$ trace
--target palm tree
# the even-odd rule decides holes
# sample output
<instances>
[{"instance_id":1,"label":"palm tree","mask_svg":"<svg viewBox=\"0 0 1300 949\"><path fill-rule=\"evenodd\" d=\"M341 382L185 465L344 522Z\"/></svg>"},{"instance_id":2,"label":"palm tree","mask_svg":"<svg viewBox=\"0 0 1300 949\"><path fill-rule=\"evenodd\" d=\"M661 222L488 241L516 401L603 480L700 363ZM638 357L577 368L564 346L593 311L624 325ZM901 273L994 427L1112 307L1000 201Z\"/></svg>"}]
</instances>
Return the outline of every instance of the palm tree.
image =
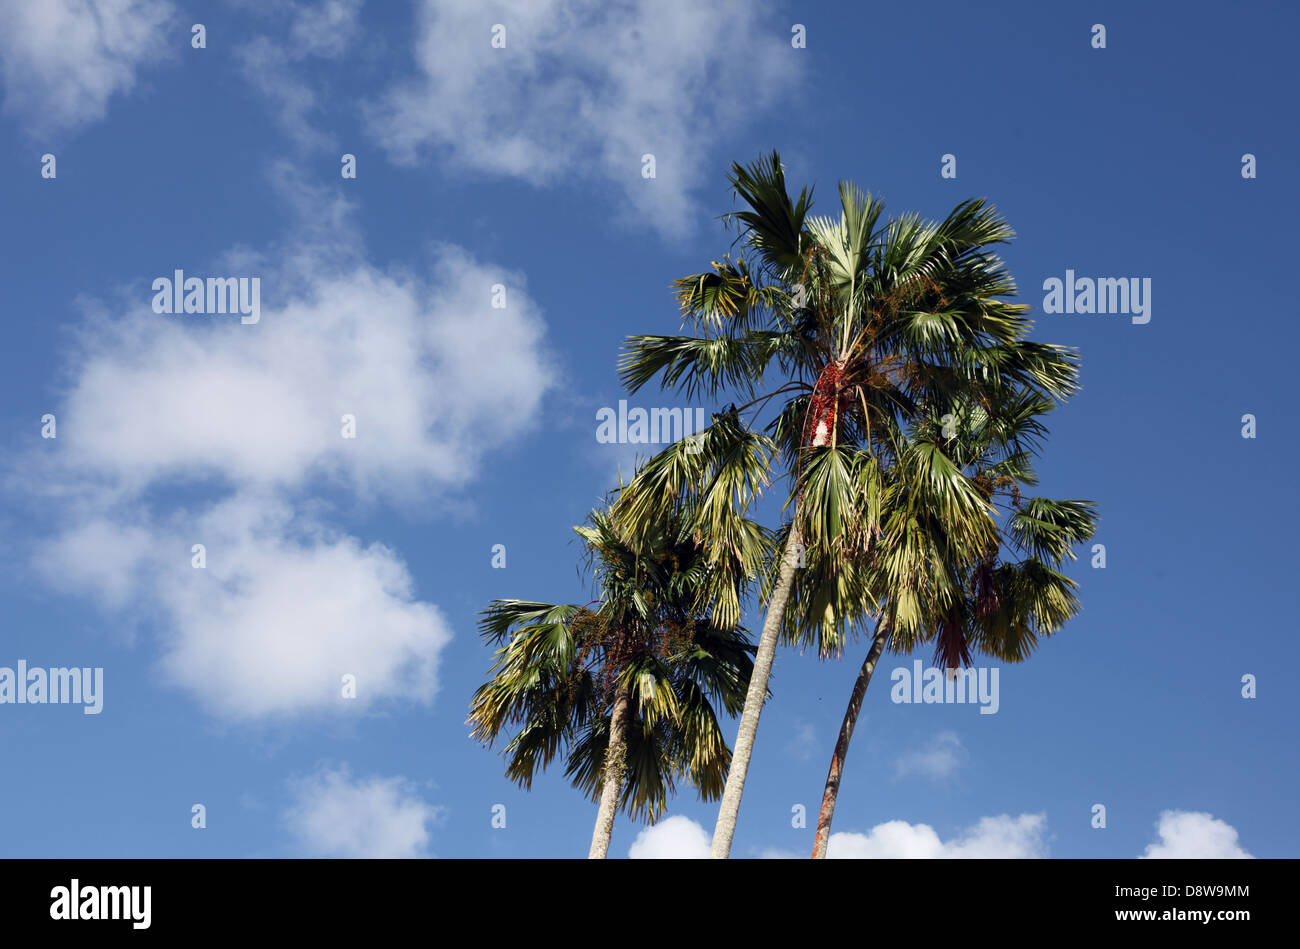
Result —
<instances>
[{"instance_id":1,"label":"palm tree","mask_svg":"<svg viewBox=\"0 0 1300 949\"><path fill-rule=\"evenodd\" d=\"M890 610L895 629L914 634L925 626L924 589L908 585L921 560L969 562L996 539L992 510L977 484L948 458L940 441L908 439L905 428L959 398L989 406L1003 389L1019 387L1062 398L1077 385L1074 358L1066 348L1028 341L1027 306L1007 302L1016 287L991 249L1014 234L984 200L965 201L938 224L908 214L882 224L883 204L848 181L840 185L838 218L812 217L810 191L791 199L777 153L747 165L733 164L729 180L746 208L726 217L738 230L739 253L674 283L690 335L630 337L619 369L633 393L659 374L663 385L694 398L736 393L750 402L714 416L714 423L688 447L676 442L649 461L621 494L613 510L634 542L670 508L686 504L693 533L726 548L726 532L779 474L788 479L790 521L779 533L780 555L768 564L767 609L712 843L713 857L728 857L768 680L785 618L791 617L786 639L814 639L823 655L838 652L847 634L861 632L880 605L870 572L902 584L891 591ZM881 502L900 465L912 487L907 515L892 526L891 555L870 571L861 566L861 554L882 537ZM759 417L773 412L764 429Z\"/></svg>"},{"instance_id":2,"label":"palm tree","mask_svg":"<svg viewBox=\"0 0 1300 949\"><path fill-rule=\"evenodd\" d=\"M584 606L497 599L484 613L480 626L485 642L497 648L491 679L475 691L469 719L473 737L489 745L508 727L517 729L506 747L507 776L524 787L563 750L567 777L599 805L589 857L606 857L616 811L654 823L662 813L679 777L686 776L706 801L719 798L731 754L717 721L716 706L733 715L739 710L751 670L754 648L738 625L717 622L704 603L719 595L719 579L726 571L712 568L698 543L680 530L680 522L669 520L636 552L630 549L604 511L596 510L577 528L601 589L599 602Z\"/></svg>"},{"instance_id":3,"label":"palm tree","mask_svg":"<svg viewBox=\"0 0 1300 949\"><path fill-rule=\"evenodd\" d=\"M955 589L956 596L928 598L929 620L895 639L887 584L880 584L884 602L870 646L852 691L829 767L814 840L813 859L825 858L845 760L867 687L884 649L892 643L895 652L906 652L923 642L934 642L936 663L950 669L970 664L970 648L1008 662L1024 661L1036 646L1038 636L1056 633L1079 609L1075 583L1058 571L1066 557L1074 559L1073 546L1089 540L1095 529L1096 515L1090 502L1024 497L1020 489L1038 484L1032 461L1046 430L1040 418L1055 406L1052 401L1028 389L1004 394L994 412L975 403L953 404L946 433L931 420L923 422L918 437L944 440L946 453L991 503L1005 502L1011 515L995 541L970 563L915 564L949 573L942 583L923 576L913 578L912 587L933 591ZM906 518L907 486L886 494L887 518ZM876 545L869 560L888 560L888 542ZM886 538L898 533L886 528Z\"/></svg>"}]
</instances>

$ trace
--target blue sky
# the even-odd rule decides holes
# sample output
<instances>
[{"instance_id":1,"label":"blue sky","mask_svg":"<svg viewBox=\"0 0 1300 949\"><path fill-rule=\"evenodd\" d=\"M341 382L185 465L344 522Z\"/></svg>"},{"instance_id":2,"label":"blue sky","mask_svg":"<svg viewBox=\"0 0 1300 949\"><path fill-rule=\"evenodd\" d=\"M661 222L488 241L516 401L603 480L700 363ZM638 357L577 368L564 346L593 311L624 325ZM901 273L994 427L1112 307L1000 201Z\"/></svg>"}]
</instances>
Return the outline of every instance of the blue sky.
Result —
<instances>
[{"instance_id":1,"label":"blue sky","mask_svg":"<svg viewBox=\"0 0 1300 949\"><path fill-rule=\"evenodd\" d=\"M838 855L1125 857L1144 855L1297 856L1298 700L1282 671L1296 666L1292 406L1294 306L1278 296L1290 263L1298 165L1291 48L1300 15L1288 4L952 3L931 6L678 0L582 3L56 0L0 5L0 250L6 333L0 356L3 665L103 667L104 708L0 704L0 854L7 856L300 856L578 857L586 854L595 809L554 770L525 792L506 781L500 757L467 739L467 701L491 664L475 616L494 596L587 601L571 529L635 460L635 446L596 443L596 411L623 398L615 365L625 335L676 330L669 282L726 253L727 165L778 148L793 183L812 183L829 212L837 179L850 177L900 211L939 217L967 196L988 196L1020 235L1004 256L1037 320L1033 338L1080 348L1083 392L1055 412L1040 470L1044 495L1095 499L1107 566L1074 563L1084 612L1023 666L1000 666L1000 707L893 704L883 677L868 692L835 817ZM791 825L796 804L815 815L835 734L865 645L836 664L782 651L746 789L734 855L807 855L813 831ZM260 321L153 313L151 282L180 269L193 276L259 276ZM1078 276L1151 278L1151 317L1041 313L1044 280ZM657 831L618 821L611 855L696 854L716 812L685 789ZM648 386L631 405L689 406ZM339 670L356 670L358 698L338 698ZM357 439L340 437L342 415L356 415ZM356 156L356 179L340 176L341 155ZM206 546L206 570L191 567L193 543ZM191 47L192 24L206 26L206 49ZM940 177L943 155L956 156L956 178ZM56 416L57 438L40 437L45 414Z\"/></svg>"}]
</instances>

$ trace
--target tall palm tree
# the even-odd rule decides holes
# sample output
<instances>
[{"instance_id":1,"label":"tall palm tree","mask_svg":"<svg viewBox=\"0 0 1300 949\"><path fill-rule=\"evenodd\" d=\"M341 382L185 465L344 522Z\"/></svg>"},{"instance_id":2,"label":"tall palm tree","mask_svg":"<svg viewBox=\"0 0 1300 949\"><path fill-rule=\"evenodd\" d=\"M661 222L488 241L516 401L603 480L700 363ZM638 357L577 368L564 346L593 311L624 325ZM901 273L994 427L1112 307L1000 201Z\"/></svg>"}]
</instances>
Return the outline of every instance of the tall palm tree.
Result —
<instances>
[{"instance_id":1,"label":"tall palm tree","mask_svg":"<svg viewBox=\"0 0 1300 949\"><path fill-rule=\"evenodd\" d=\"M1075 583L1058 571L1066 557L1074 559L1073 547L1092 537L1097 519L1091 502L1024 497L1021 490L1038 484L1032 461L1046 430L1041 419L1055 404L1032 390L1004 392L994 411L976 403L952 404L946 431L929 418L921 423L919 437L943 440L948 457L972 480L990 503L1004 502L1009 515L993 543L968 563L913 563L923 571L937 569L948 573L944 583L925 576L913 578L912 586L934 592L947 588L957 592L953 597L925 597L930 615L927 621L894 638L888 583L877 581L883 604L872 641L854 685L830 763L814 839L813 858L825 858L846 756L865 694L882 653L891 642L895 652L907 652L922 642L934 642L936 663L949 669L971 664L970 648L1008 662L1024 661L1036 646L1039 634L1051 635L1079 610ZM905 484L886 494L887 520L907 517L908 488ZM867 561L883 562L890 558L888 539L872 549ZM886 528L886 539L898 534Z\"/></svg>"},{"instance_id":2,"label":"tall palm tree","mask_svg":"<svg viewBox=\"0 0 1300 949\"><path fill-rule=\"evenodd\" d=\"M990 505L973 480L946 456L941 442L907 439L905 429L959 396L987 406L1008 386L1064 397L1077 385L1074 358L1065 348L1028 341L1027 307L1006 301L1016 288L991 248L1014 236L995 210L981 200L965 201L937 224L909 214L882 223L883 204L848 181L840 185L838 218L812 217L810 191L791 198L778 154L731 168L730 181L746 208L727 217L738 228L738 253L674 283L691 335L630 337L619 369L632 392L659 375L665 388L714 399L729 391L751 401L721 414L690 447L675 443L650 460L622 493L613 510L635 541L669 509L691 498L691 530L725 548L727 520L742 519L761 491L779 475L788 478L790 521L778 535L782 545L767 577L767 609L712 843L712 857L728 857L768 680L786 615L795 617L786 637L812 637L823 653L837 652L847 634L862 631L880 603L857 556L882 536L881 505L892 467L905 466L913 488L908 516L894 525L893 555L878 569L902 585L892 591L891 616L897 630L916 631L924 625L923 589L907 585L920 559L967 561L989 546L997 534Z\"/></svg>"},{"instance_id":3,"label":"tall palm tree","mask_svg":"<svg viewBox=\"0 0 1300 949\"><path fill-rule=\"evenodd\" d=\"M679 777L686 776L706 801L719 798L731 754L717 721L716 706L733 715L739 710L752 668L753 647L738 624L718 623L706 603L719 595L720 570L712 568L699 544L670 519L637 552L628 547L605 511L595 510L584 526L576 527L600 587L600 601L583 606L512 600L495 600L484 613L480 627L486 643L497 648L491 679L475 691L469 719L473 737L490 745L506 728L517 728L505 749L508 776L524 787L563 750L566 757L565 775L599 805L589 856L607 856L615 813L621 809L634 819L658 820Z\"/></svg>"}]
</instances>

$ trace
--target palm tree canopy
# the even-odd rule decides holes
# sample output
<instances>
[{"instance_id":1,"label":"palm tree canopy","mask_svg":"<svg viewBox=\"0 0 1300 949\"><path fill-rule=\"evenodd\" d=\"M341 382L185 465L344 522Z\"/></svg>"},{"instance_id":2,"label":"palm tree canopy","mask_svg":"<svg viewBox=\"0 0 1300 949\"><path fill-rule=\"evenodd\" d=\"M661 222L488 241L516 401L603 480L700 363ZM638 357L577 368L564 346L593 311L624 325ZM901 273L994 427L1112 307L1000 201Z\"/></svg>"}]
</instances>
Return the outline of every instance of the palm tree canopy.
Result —
<instances>
[{"instance_id":1,"label":"palm tree canopy","mask_svg":"<svg viewBox=\"0 0 1300 949\"><path fill-rule=\"evenodd\" d=\"M593 800L600 798L616 691L628 689L631 710L626 749L627 770L619 807L634 819L657 820L683 776L708 800L720 795L731 756L717 720L718 710L735 715L748 687L754 649L741 626L721 622L707 603L728 577L738 578L732 595L743 598L748 579L726 565L716 568L699 543L682 530L681 518L666 520L635 552L619 534L606 511L594 510L577 532L599 587L599 601L583 606L506 599L494 601L482 615L480 635L496 651L490 679L474 693L469 720L473 738L491 746L504 732L513 732L504 749L507 777L525 787L560 754L565 758L565 776Z\"/></svg>"},{"instance_id":2,"label":"palm tree canopy","mask_svg":"<svg viewBox=\"0 0 1300 949\"><path fill-rule=\"evenodd\" d=\"M994 251L1015 235L992 206L980 199L965 201L938 223L909 214L887 220L882 202L850 182L840 184L838 216L813 216L811 190L790 196L780 158L774 153L749 165L732 165L731 184L743 207L727 217L738 232L733 255L674 282L687 334L629 337L620 366L621 378L633 392L658 376L663 386L696 398L719 399L725 392L742 393L749 405L719 414L695 444L673 443L648 462L620 497L613 510L636 544L668 507L681 507L692 532L726 549L771 589L778 564L769 554L788 538L791 524L762 543L740 544L737 527L766 486L785 475L805 550L785 612L784 635L832 654L887 604L902 643L933 635L936 615L951 613L962 600L966 573L1003 542L989 488L1029 471L1038 413L1077 390L1077 359L1066 347L1029 341L1028 306L1011 302L1017 288ZM1016 511L1009 533L1036 553L1060 553L1090 531L1083 502L1041 502ZM1027 562L1007 590L1024 588L1032 575L1037 621L1060 620L1069 607L1068 584L1054 579L1059 558ZM1016 446L987 470L952 454L958 447L941 430L944 418L982 426Z\"/></svg>"},{"instance_id":3,"label":"palm tree canopy","mask_svg":"<svg viewBox=\"0 0 1300 949\"><path fill-rule=\"evenodd\" d=\"M946 452L1000 516L995 536L978 556L935 563L931 575L901 582L901 588L917 591L912 601L928 618L918 624L904 625L891 644L896 651L906 652L922 641L934 642L936 663L949 668L970 663L970 647L1004 661L1017 662L1029 657L1040 636L1053 634L1078 612L1077 584L1059 570L1066 559L1075 559L1074 547L1093 537L1097 522L1095 506L1089 501L1026 497L1022 490L1038 484L1033 462L1038 443L1047 433L1041 419L1055 403L1030 390L1012 390L992 407L971 403L955 407L948 433L929 433L944 443Z\"/></svg>"}]
</instances>

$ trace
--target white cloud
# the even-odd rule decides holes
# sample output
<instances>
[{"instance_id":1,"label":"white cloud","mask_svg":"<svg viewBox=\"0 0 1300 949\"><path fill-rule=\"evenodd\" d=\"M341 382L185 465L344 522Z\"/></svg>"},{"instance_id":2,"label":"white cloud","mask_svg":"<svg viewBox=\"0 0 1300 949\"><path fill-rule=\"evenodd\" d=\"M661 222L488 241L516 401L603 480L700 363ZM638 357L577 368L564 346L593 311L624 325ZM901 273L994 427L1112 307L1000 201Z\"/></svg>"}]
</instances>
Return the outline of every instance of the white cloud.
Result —
<instances>
[{"instance_id":1,"label":"white cloud","mask_svg":"<svg viewBox=\"0 0 1300 949\"><path fill-rule=\"evenodd\" d=\"M330 528L322 486L338 489L330 497L431 509L439 494L469 484L486 454L529 432L555 376L543 343L544 325L519 275L479 263L455 247L442 248L429 276L386 272L367 263L336 227L347 210L290 193L291 206L313 206L320 219L304 221L299 233L322 241L264 256L262 317L249 326L230 316L168 316L153 313L147 300L92 318L66 371L56 451L19 460L10 482L57 495L61 525L36 552L36 568L53 587L95 597L105 608L159 629L160 668L169 682L191 690L208 708L229 719L250 720L330 710L363 709L394 699L428 703L438 688L438 659L452 632L434 604L421 601L398 553ZM506 309L491 308L491 286L498 281L510 287ZM341 677L356 675L357 699L341 700ZM206 545L206 569L191 567L191 546ZM355 415L357 438L341 437L343 414Z\"/></svg>"},{"instance_id":2,"label":"white cloud","mask_svg":"<svg viewBox=\"0 0 1300 949\"><path fill-rule=\"evenodd\" d=\"M1148 845L1142 859L1204 859L1253 858L1239 844L1237 831L1230 825L1208 813L1166 810L1161 813L1155 829L1160 840Z\"/></svg>"},{"instance_id":3,"label":"white cloud","mask_svg":"<svg viewBox=\"0 0 1300 949\"><path fill-rule=\"evenodd\" d=\"M673 816L664 819L640 832L629 848L628 857L632 859L706 859L710 854L711 837L700 824L684 816Z\"/></svg>"},{"instance_id":4,"label":"white cloud","mask_svg":"<svg viewBox=\"0 0 1300 949\"><path fill-rule=\"evenodd\" d=\"M767 6L750 0L495 0L424 0L418 17L416 55L420 76L395 86L370 109L373 128L395 161L412 164L425 148L440 150L463 167L543 184L564 175L596 173L620 188L637 215L667 236L682 234L693 221L689 192L699 184L712 143L765 108L795 78L801 52L791 49L787 24L767 14ZM656 178L643 179L641 159L644 153L656 156ZM491 48L492 29L498 23L506 28L506 47Z\"/></svg>"},{"instance_id":5,"label":"white cloud","mask_svg":"<svg viewBox=\"0 0 1300 949\"><path fill-rule=\"evenodd\" d=\"M1047 856L1046 814L1023 814L1014 818L1008 815L981 818L978 823L945 843L931 826L896 820L877 825L867 833L835 833L830 836L827 854L829 858L864 858L875 859L908 858L930 859L943 858L1037 858Z\"/></svg>"},{"instance_id":6,"label":"white cloud","mask_svg":"<svg viewBox=\"0 0 1300 949\"><path fill-rule=\"evenodd\" d=\"M896 820L876 825L867 834L843 832L831 834L827 857L881 859L906 858L1042 858L1048 856L1046 814L982 817L977 824L945 843L931 826ZM1156 826L1158 840L1147 847L1142 859L1174 858L1179 859L1253 858L1239 843L1237 830L1206 812L1163 811ZM778 849L767 849L762 856L770 858L794 858L806 855Z\"/></svg>"},{"instance_id":7,"label":"white cloud","mask_svg":"<svg viewBox=\"0 0 1300 949\"><path fill-rule=\"evenodd\" d=\"M965 760L967 756L958 736L949 730L940 733L922 748L905 752L895 762L896 776L901 778L914 775L935 780L951 777Z\"/></svg>"},{"instance_id":8,"label":"white cloud","mask_svg":"<svg viewBox=\"0 0 1300 949\"><path fill-rule=\"evenodd\" d=\"M162 613L164 631L160 664L167 681L190 690L211 710L229 719L248 720L308 711L362 709L394 698L429 703L437 688L437 657L451 638L450 626L434 606L414 600L412 579L400 558L381 544L365 546L308 518L294 517L288 505L269 497L240 494L213 505L200 515L177 512L164 523L126 525L103 518L69 530L40 551L39 565L51 583L64 590L102 595L108 604L145 603ZM191 543L205 545L206 567L198 570L191 565ZM356 699L342 699L342 676L355 675Z\"/></svg>"},{"instance_id":9,"label":"white cloud","mask_svg":"<svg viewBox=\"0 0 1300 949\"><path fill-rule=\"evenodd\" d=\"M430 836L428 826L437 816L437 809L420 799L408 781L399 777L387 778L353 779L346 768L324 769L307 778L290 781L294 802L284 817L286 824L305 852L311 856L357 858L412 858L426 855Z\"/></svg>"},{"instance_id":10,"label":"white cloud","mask_svg":"<svg viewBox=\"0 0 1300 949\"><path fill-rule=\"evenodd\" d=\"M47 0L19 2L0 3L0 65L4 77L6 113L20 116L38 135L67 130L104 117L111 96L132 90L139 68L167 58L184 38L175 32L175 9L168 0Z\"/></svg>"},{"instance_id":11,"label":"white cloud","mask_svg":"<svg viewBox=\"0 0 1300 949\"><path fill-rule=\"evenodd\" d=\"M543 324L518 275L477 262L456 247L444 247L429 280L383 272L364 264L338 273L325 264L305 276L305 289L284 294L275 274L262 276L262 315L258 325L242 325L237 317L154 314L147 293L128 313L87 330L58 428L66 465L134 491L173 475L217 475L236 485L298 485L313 475L328 474L366 490L401 491L429 483L457 485L471 477L483 455L527 431L554 376L542 351ZM499 281L510 287L507 309L490 306L490 287ZM345 413L356 416L357 438L344 440L340 434Z\"/></svg>"}]
</instances>

